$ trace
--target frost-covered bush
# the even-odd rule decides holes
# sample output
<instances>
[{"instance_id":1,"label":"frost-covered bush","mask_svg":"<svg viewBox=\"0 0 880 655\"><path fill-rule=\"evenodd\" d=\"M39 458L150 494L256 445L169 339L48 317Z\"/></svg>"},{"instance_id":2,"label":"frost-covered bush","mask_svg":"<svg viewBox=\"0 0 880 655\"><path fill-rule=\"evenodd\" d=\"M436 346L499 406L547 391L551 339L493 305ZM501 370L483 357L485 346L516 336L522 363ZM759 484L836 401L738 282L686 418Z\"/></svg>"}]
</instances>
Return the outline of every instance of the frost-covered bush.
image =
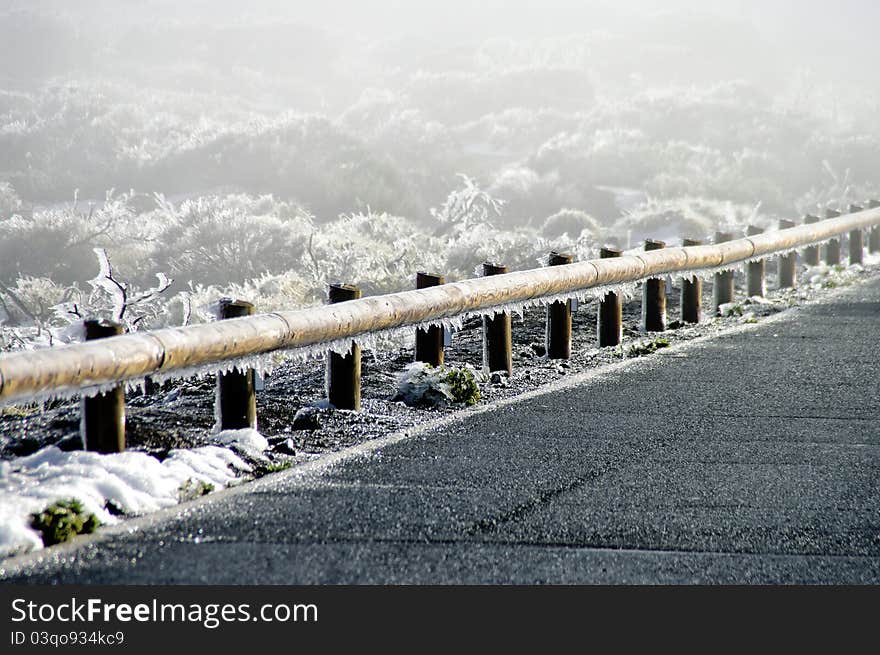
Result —
<instances>
[{"instance_id":1,"label":"frost-covered bush","mask_svg":"<svg viewBox=\"0 0 880 655\"><path fill-rule=\"evenodd\" d=\"M262 275L275 274L300 267L309 237L315 228L311 216L290 204L276 201L270 196L253 196L237 194L225 196L207 196L184 201L177 205L164 200L154 217L146 217L161 226L157 236L158 247L154 256L157 267L180 279L192 280L202 284L230 285L239 284Z\"/></svg>"},{"instance_id":2,"label":"frost-covered bush","mask_svg":"<svg viewBox=\"0 0 880 655\"><path fill-rule=\"evenodd\" d=\"M17 325L31 321L37 328L44 328L52 323L56 317L56 306L79 298L81 294L78 288L71 286L63 286L46 277L36 277L24 276L15 281L15 285L10 287L0 286L0 306L3 312L3 323Z\"/></svg>"},{"instance_id":3,"label":"frost-covered bush","mask_svg":"<svg viewBox=\"0 0 880 655\"><path fill-rule=\"evenodd\" d=\"M441 206L430 210L432 216L444 231L451 233L458 233L466 231L476 226L491 226L495 220L501 216L504 200L493 195L482 188L476 180L464 174L458 174L460 185L451 191Z\"/></svg>"},{"instance_id":4,"label":"frost-covered bush","mask_svg":"<svg viewBox=\"0 0 880 655\"><path fill-rule=\"evenodd\" d=\"M446 255L445 268L449 275L458 278L472 278L481 263L490 262L506 265L510 271L535 268L540 257L545 256L548 250L543 239L533 230L499 230L487 225L481 225L464 232L458 237L449 241L445 251Z\"/></svg>"},{"instance_id":5,"label":"frost-covered bush","mask_svg":"<svg viewBox=\"0 0 880 655\"><path fill-rule=\"evenodd\" d=\"M359 285L366 295L413 289L416 271L429 271L446 272L443 266L444 240L427 234L406 218L368 210L369 211L343 215L337 220L317 228L309 239L304 267L312 282L312 291L316 298L325 298L327 283L351 283Z\"/></svg>"},{"instance_id":6,"label":"frost-covered bush","mask_svg":"<svg viewBox=\"0 0 880 655\"><path fill-rule=\"evenodd\" d=\"M566 236L577 238L585 231L594 236L598 236L601 232L601 227L597 220L585 212L573 209L564 209L545 219L541 229L542 235L550 239Z\"/></svg>"},{"instance_id":7,"label":"frost-covered bush","mask_svg":"<svg viewBox=\"0 0 880 655\"><path fill-rule=\"evenodd\" d=\"M5 182L0 182L0 221L7 219L13 214L18 212L21 207L21 201L15 192L14 188L9 184Z\"/></svg>"},{"instance_id":8,"label":"frost-covered bush","mask_svg":"<svg viewBox=\"0 0 880 655\"><path fill-rule=\"evenodd\" d=\"M629 245L635 246L647 238L664 240L669 244L678 244L683 237L702 239L709 239L716 230L732 231L739 234L748 223L769 227L770 219L759 211L761 206L749 206L728 202L713 201L703 198L684 197L675 199L650 199L640 204L617 221L609 232L614 236L611 240L625 247Z\"/></svg>"},{"instance_id":9,"label":"frost-covered bush","mask_svg":"<svg viewBox=\"0 0 880 655\"><path fill-rule=\"evenodd\" d=\"M880 199L880 183L873 181L862 183L854 183L851 179L851 173L849 169L838 171L827 161L823 161L823 169L826 174L825 183L822 187L813 187L795 201L794 205L798 214L805 214L810 213L820 215L827 208L835 209L848 206L850 203L863 204L866 199Z\"/></svg>"},{"instance_id":10,"label":"frost-covered bush","mask_svg":"<svg viewBox=\"0 0 880 655\"><path fill-rule=\"evenodd\" d=\"M99 270L97 276L87 281L93 291L87 296L83 296L79 303L68 302L58 307L58 311L73 321L84 319L103 319L122 324L127 332L132 332L141 327L158 327L162 324L157 320L164 314L165 294L174 282L163 273L156 273L157 285L144 289L139 289L131 284L121 280L115 275L106 251L97 247L94 251L98 261Z\"/></svg>"},{"instance_id":11,"label":"frost-covered bush","mask_svg":"<svg viewBox=\"0 0 880 655\"><path fill-rule=\"evenodd\" d=\"M117 194L110 190L102 203L83 206L75 200L71 206L38 210L26 216L16 215L0 222L0 280L9 285L21 276L48 277L60 284L69 284L86 279L94 267L93 247L106 247L111 253L127 251L134 242L142 241L141 227L135 220L136 215L131 205L134 193ZM130 261L130 266L136 270L143 262Z\"/></svg>"},{"instance_id":12,"label":"frost-covered bush","mask_svg":"<svg viewBox=\"0 0 880 655\"><path fill-rule=\"evenodd\" d=\"M214 285L190 284L189 289L180 293L169 305L167 310L171 324L181 324L185 315L193 322L213 320L214 316L213 306L220 298L236 298L253 303L257 313L296 309L319 303L318 292L311 279L294 270L279 274L266 274L240 284Z\"/></svg>"},{"instance_id":13,"label":"frost-covered bush","mask_svg":"<svg viewBox=\"0 0 880 655\"><path fill-rule=\"evenodd\" d=\"M451 403L458 403L470 406L479 401L480 395L474 370L468 364L463 367L447 366L434 367L423 362L416 362L409 365L399 379L396 398L410 405L420 405L441 406Z\"/></svg>"}]
</instances>

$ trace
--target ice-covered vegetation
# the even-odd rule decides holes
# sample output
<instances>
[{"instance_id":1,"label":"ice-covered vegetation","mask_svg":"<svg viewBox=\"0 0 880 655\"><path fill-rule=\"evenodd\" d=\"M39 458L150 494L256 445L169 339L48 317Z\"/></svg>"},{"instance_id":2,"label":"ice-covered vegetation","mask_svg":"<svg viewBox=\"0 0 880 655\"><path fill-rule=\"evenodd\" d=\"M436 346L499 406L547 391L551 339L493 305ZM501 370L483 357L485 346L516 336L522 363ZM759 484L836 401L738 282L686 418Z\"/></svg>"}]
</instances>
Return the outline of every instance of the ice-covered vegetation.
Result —
<instances>
[{"instance_id":1,"label":"ice-covered vegetation","mask_svg":"<svg viewBox=\"0 0 880 655\"><path fill-rule=\"evenodd\" d=\"M416 270L435 270L452 279L470 277L481 260L501 261L513 269L532 267L552 248L591 258L602 241L632 246L645 238L706 237L719 227L736 230L876 194L880 155L877 88L821 69L807 70L781 55L789 45L770 41L749 21L707 11L652 11L627 2L613 12L584 5L595 26L579 28L559 15L556 35L503 35L462 26L469 36L396 39L374 25L367 37L351 39L343 24L319 27L299 15L261 13L259 1L246 17L230 5L213 3L212 17L153 0L163 11L123 12L96 1L65 10L60 4L10 2L0 21L0 40L10 46L0 65L0 313L3 348L46 346L65 340L70 321L91 315L120 318L132 329L205 320L204 307L224 294L253 300L261 311L321 303L328 282L357 282L367 294L411 288Z\"/></svg>"},{"instance_id":2,"label":"ice-covered vegetation","mask_svg":"<svg viewBox=\"0 0 880 655\"><path fill-rule=\"evenodd\" d=\"M857 64L858 39L848 39L846 67L790 36L778 42L766 35L774 21L790 24L759 3L739 16L677 0L659 11L635 0L605 6L514 3L507 14L469 5L470 22L452 21L453 5L441 10L417 2L395 11L398 29L359 8L286 11L257 0L247 13L234 3L212 2L210 17L190 4L151 0L138 10L93 0L69 7L62 3L10 0L0 11L0 40L7 46L0 62L0 319L2 348L47 346L69 339L69 324L89 315L121 319L129 330L206 320L205 307L222 295L246 298L265 310L321 303L329 282L357 282L367 294L411 288L416 270L440 271L450 279L470 277L481 260L501 261L513 269L532 267L552 248L591 258L603 241L629 248L645 238L707 237L717 228L736 230L876 195L880 155L879 90L869 68ZM815 9L801 28L824 29L833 17ZM554 28L521 30L538 18ZM432 16L430 31L419 12Z\"/></svg>"}]
</instances>

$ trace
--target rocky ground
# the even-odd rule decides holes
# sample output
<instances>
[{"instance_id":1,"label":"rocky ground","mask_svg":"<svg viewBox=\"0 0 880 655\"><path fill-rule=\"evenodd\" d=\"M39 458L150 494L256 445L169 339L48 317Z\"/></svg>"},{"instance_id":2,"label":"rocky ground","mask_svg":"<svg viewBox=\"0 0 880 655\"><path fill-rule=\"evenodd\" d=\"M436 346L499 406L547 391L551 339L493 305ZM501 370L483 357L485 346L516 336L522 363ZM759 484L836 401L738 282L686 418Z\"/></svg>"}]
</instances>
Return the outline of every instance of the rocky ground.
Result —
<instances>
[{"instance_id":1,"label":"rocky ground","mask_svg":"<svg viewBox=\"0 0 880 655\"><path fill-rule=\"evenodd\" d=\"M367 351L363 352L362 389L362 411L357 413L320 408L324 393L324 366L322 361L288 362L271 372L257 398L259 430L269 440L270 448L266 453L273 465L258 467L258 472L311 458L421 423L440 414L456 411L461 406L411 407L396 399L398 377L413 358L412 350L402 347L393 352ZM596 347L596 303L582 304L573 315L573 354L570 360L548 360L544 355L545 310L537 307L513 318L513 377L495 375L479 381L481 404L520 394L572 373L584 371L623 358L647 354L639 347L661 336L657 333L646 334L639 331L641 299L636 296L623 304L624 342L621 347L600 349ZM163 460L171 449L199 446L210 442L214 420L214 377L170 381L149 394L131 392L127 400L127 441L129 448L147 452ZM737 323L758 321L761 317L812 299L832 288L878 272L876 261L864 267L801 269L799 289L769 292L765 301L744 301L727 308L730 316L718 318L708 316L711 305L711 282L703 282L704 321L697 325L681 325L677 320L679 313L678 288L668 293L667 312L669 328L661 337L673 343L715 333ZM65 450L80 449L78 400L71 400L5 408L0 419L0 459L12 459L54 444ZM454 335L446 353L447 364L482 366L481 322L475 319ZM737 272L737 298L744 298L744 276ZM769 289L775 288L775 275L768 274Z\"/></svg>"}]
</instances>

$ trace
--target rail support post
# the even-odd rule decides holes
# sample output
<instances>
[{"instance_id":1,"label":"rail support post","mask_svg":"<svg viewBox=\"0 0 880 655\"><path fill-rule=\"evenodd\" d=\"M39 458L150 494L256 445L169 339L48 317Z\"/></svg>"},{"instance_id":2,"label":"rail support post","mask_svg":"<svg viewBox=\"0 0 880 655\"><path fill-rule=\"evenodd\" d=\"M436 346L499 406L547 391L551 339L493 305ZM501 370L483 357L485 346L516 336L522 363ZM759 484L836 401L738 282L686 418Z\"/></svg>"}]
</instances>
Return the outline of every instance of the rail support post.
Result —
<instances>
[{"instance_id":1,"label":"rail support post","mask_svg":"<svg viewBox=\"0 0 880 655\"><path fill-rule=\"evenodd\" d=\"M766 292L765 275L765 259L759 259L761 260L748 262L746 267L747 277L747 293L748 297L757 296L764 297ZM753 236L764 233L763 229L749 224L746 229L746 236Z\"/></svg>"},{"instance_id":2,"label":"rail support post","mask_svg":"<svg viewBox=\"0 0 880 655\"><path fill-rule=\"evenodd\" d=\"M553 302L548 305L546 319L546 351L549 359L569 359L571 355L571 335L572 327L571 300ZM574 257L570 254L554 252L549 253L548 266L566 265L572 263Z\"/></svg>"},{"instance_id":3,"label":"rail support post","mask_svg":"<svg viewBox=\"0 0 880 655\"><path fill-rule=\"evenodd\" d=\"M820 263L820 250L818 245L814 246L809 246L803 249L803 257L804 263L808 266L818 266ZM820 221L819 217L808 213L804 218L804 224L813 224Z\"/></svg>"},{"instance_id":4,"label":"rail support post","mask_svg":"<svg viewBox=\"0 0 880 655\"><path fill-rule=\"evenodd\" d=\"M880 252L880 225L875 225L869 230L868 247L868 251L871 253ZM870 208L875 208L880 207L880 200L872 199L866 204Z\"/></svg>"},{"instance_id":5,"label":"rail support post","mask_svg":"<svg viewBox=\"0 0 880 655\"><path fill-rule=\"evenodd\" d=\"M849 264L863 264L863 234L861 229L855 229L850 231L848 236L849 252ZM864 207L854 204L850 204L848 211L850 213L855 213L863 211Z\"/></svg>"},{"instance_id":6,"label":"rail support post","mask_svg":"<svg viewBox=\"0 0 880 655\"><path fill-rule=\"evenodd\" d=\"M841 243L842 235L838 235L825 244L824 255L826 265L832 266L840 264L841 258ZM840 212L832 209L827 209L825 212L825 219L834 218L840 216Z\"/></svg>"},{"instance_id":7,"label":"rail support post","mask_svg":"<svg viewBox=\"0 0 880 655\"><path fill-rule=\"evenodd\" d=\"M713 281L713 309L716 316L720 315L720 305L732 302L734 298L734 270L726 270L715 273ZM716 232L714 239L714 243L718 244L732 240L733 236L731 233L721 232Z\"/></svg>"},{"instance_id":8,"label":"rail support post","mask_svg":"<svg viewBox=\"0 0 880 655\"><path fill-rule=\"evenodd\" d=\"M359 411L361 395L361 347L352 340L350 352L343 355L333 352L328 352L326 374L326 389L329 403L337 409ZM333 304L357 299L361 297L361 291L357 286L344 284L333 284L329 286L328 299L329 303Z\"/></svg>"},{"instance_id":9,"label":"rail support post","mask_svg":"<svg viewBox=\"0 0 880 655\"><path fill-rule=\"evenodd\" d=\"M512 344L511 317L509 313L495 313L491 318L487 316L483 316L483 365L489 372L506 371L508 375L512 375ZM508 269L503 265L487 262L482 265L482 276L489 276L507 273Z\"/></svg>"},{"instance_id":10,"label":"rail support post","mask_svg":"<svg viewBox=\"0 0 880 655\"><path fill-rule=\"evenodd\" d=\"M245 370L237 368L217 375L216 398L216 412L218 419L216 430L231 430L257 427L256 411L255 372L251 367ZM251 316L254 312L254 306L249 302L224 298L219 301L218 310L218 319L223 320Z\"/></svg>"},{"instance_id":11,"label":"rail support post","mask_svg":"<svg viewBox=\"0 0 880 655\"><path fill-rule=\"evenodd\" d=\"M666 286L665 279L651 278L643 281L642 308L642 330L646 332L655 332L666 331ZM665 242L651 239L647 239L644 246L645 252L665 248Z\"/></svg>"},{"instance_id":12,"label":"rail support post","mask_svg":"<svg viewBox=\"0 0 880 655\"><path fill-rule=\"evenodd\" d=\"M444 362L444 339L443 328L435 325L425 329L418 328L416 332L415 349L415 360L429 364L435 367L441 366ZM417 272L416 277L416 289L422 289L445 284L445 278L441 275L423 272Z\"/></svg>"},{"instance_id":13,"label":"rail support post","mask_svg":"<svg viewBox=\"0 0 880 655\"><path fill-rule=\"evenodd\" d=\"M794 288L796 285L796 272L797 252L794 251L777 257L777 270L778 284L779 288ZM779 229L782 230L795 227L795 222L784 219L780 219L779 224Z\"/></svg>"},{"instance_id":14,"label":"rail support post","mask_svg":"<svg viewBox=\"0 0 880 655\"><path fill-rule=\"evenodd\" d=\"M109 390L90 397L83 396L81 403L81 433L85 450L101 453L118 453L125 451L125 414L124 383ZM85 320L84 325L84 337L87 341L122 335L122 326L115 322L100 320Z\"/></svg>"},{"instance_id":15,"label":"rail support post","mask_svg":"<svg viewBox=\"0 0 880 655\"><path fill-rule=\"evenodd\" d=\"M681 278L680 307L682 323L699 323L701 319L702 280L696 276ZM702 245L702 241L685 237L682 241L682 246L686 247Z\"/></svg>"},{"instance_id":16,"label":"rail support post","mask_svg":"<svg viewBox=\"0 0 880 655\"><path fill-rule=\"evenodd\" d=\"M619 295L609 291L599 303L597 323L597 334L599 347L618 346L622 339L622 307ZM619 249L607 246L600 249L600 258L620 257L622 253Z\"/></svg>"}]
</instances>

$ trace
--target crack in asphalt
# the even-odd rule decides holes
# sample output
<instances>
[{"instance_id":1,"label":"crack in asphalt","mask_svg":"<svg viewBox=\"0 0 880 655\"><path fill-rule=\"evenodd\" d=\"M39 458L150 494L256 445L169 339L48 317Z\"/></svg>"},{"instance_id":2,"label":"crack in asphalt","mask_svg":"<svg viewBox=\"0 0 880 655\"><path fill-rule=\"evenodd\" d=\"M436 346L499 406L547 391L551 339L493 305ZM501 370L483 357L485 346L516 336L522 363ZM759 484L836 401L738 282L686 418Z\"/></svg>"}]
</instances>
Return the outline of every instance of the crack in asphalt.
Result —
<instances>
[{"instance_id":1,"label":"crack in asphalt","mask_svg":"<svg viewBox=\"0 0 880 655\"><path fill-rule=\"evenodd\" d=\"M594 469L585 475L576 477L564 484L544 491L523 502L518 504L511 509L490 517L473 522L465 531L465 535L472 536L483 534L491 534L506 524L519 521L563 495L581 488L610 473L615 473L632 463L628 460L615 465L611 465L598 469ZM638 454L645 455L658 448L654 447Z\"/></svg>"}]
</instances>

